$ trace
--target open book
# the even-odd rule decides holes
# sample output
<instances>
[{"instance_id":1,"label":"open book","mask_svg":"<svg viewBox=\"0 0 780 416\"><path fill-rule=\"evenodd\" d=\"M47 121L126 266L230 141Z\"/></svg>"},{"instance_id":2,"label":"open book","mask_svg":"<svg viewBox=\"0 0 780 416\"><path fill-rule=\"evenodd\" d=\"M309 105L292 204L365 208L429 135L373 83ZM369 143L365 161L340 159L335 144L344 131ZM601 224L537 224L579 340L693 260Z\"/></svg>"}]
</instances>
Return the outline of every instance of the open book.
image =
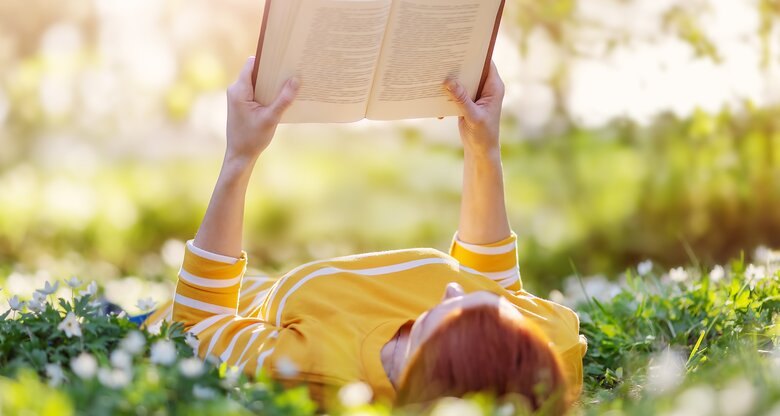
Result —
<instances>
[{"instance_id":1,"label":"open book","mask_svg":"<svg viewBox=\"0 0 780 416\"><path fill-rule=\"evenodd\" d=\"M350 122L364 119L387 120L461 115L458 107L448 97L442 85L446 78L456 78L465 86L473 100L479 96L489 69L494 44L505 0L266 0L265 8L253 75L256 101L264 105L270 104L288 79L296 75L302 83L296 100L283 116L282 123L329 122Z\"/></svg>"}]
</instances>

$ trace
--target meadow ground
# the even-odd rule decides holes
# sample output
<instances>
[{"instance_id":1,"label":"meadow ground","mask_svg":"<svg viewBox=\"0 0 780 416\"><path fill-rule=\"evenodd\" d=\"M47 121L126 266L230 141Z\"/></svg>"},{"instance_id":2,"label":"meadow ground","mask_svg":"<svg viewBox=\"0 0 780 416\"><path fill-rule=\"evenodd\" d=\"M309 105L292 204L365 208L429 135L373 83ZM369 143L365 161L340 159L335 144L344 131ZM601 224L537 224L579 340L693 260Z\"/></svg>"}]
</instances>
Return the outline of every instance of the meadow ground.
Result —
<instances>
[{"instance_id":1,"label":"meadow ground","mask_svg":"<svg viewBox=\"0 0 780 416\"><path fill-rule=\"evenodd\" d=\"M581 330L590 342L584 361L585 388L574 414L780 416L780 254L763 248L750 264L742 258L706 271L693 266L661 271L648 261L622 274L615 284L600 278L570 278L563 291L553 291L552 298L575 307L581 318ZM25 302L16 295L7 300L9 307L0 320L0 413L57 415L80 414L231 414L306 415L316 411L304 388L283 389L262 375L253 381L226 367L197 359L192 352L199 342L174 324L139 330L124 313L105 315L96 299L101 291L97 285L73 279L47 282ZM463 400L445 399L426 411L435 415L524 414L521 401L496 402L482 395ZM406 414L411 412L370 404L371 390L361 382L344 386L339 395L342 407L329 410L331 414L373 415ZM153 308L155 303L144 298L136 305L141 310Z\"/></svg>"}]
</instances>

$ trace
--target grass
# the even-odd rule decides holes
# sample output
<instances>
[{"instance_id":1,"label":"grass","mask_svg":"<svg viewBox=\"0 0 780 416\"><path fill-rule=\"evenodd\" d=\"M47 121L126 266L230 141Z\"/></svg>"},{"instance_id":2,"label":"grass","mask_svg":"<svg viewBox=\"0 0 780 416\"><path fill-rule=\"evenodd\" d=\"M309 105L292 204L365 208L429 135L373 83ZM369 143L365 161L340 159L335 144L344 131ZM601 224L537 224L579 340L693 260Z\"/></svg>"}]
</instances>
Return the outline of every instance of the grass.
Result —
<instances>
[{"instance_id":1,"label":"grass","mask_svg":"<svg viewBox=\"0 0 780 416\"><path fill-rule=\"evenodd\" d=\"M596 292L576 307L581 319L581 332L589 339L589 350L584 359L584 391L576 413L642 415L667 414L743 416L748 415L777 415L780 407L780 256L772 252L762 265L753 265L737 259L724 268L706 271L693 267L668 273L627 271L618 290L612 285L602 289L616 294L610 298ZM35 414L312 414L316 409L302 388L284 389L265 377L251 381L223 366L194 364L192 348L195 340L186 338L177 324L139 331L123 316L101 314L92 294L73 287L71 297L37 296L39 303L0 315L0 414L18 414L29 411ZM433 409L434 414L522 414L513 403L496 403L479 395L466 400L444 400ZM358 384L343 389L344 408L330 409L331 414L391 414L388 408L366 404ZM60 326L68 311L80 317L81 336L68 336ZM130 348L128 339L141 335L141 347ZM175 354L165 357L163 347L172 347ZM85 365L84 355L94 358L94 366ZM595 286L581 282L584 291Z\"/></svg>"}]
</instances>

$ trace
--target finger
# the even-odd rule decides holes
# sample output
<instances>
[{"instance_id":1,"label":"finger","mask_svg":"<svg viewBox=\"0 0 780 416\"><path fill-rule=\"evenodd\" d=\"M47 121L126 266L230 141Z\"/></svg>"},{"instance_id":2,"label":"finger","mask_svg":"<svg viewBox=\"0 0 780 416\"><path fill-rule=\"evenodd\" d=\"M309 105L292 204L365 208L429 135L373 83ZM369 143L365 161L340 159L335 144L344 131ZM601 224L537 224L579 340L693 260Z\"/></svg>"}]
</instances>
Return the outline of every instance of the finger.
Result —
<instances>
[{"instance_id":1,"label":"finger","mask_svg":"<svg viewBox=\"0 0 780 416\"><path fill-rule=\"evenodd\" d=\"M254 66L255 58L254 56L250 56L245 63L236 81L230 88L232 94L238 99L244 101L254 101L254 89L251 78Z\"/></svg>"},{"instance_id":2,"label":"finger","mask_svg":"<svg viewBox=\"0 0 780 416\"><path fill-rule=\"evenodd\" d=\"M280 117L290 106L294 101L301 83L297 78L290 78L284 85L281 91L274 101L269 107L275 116Z\"/></svg>"},{"instance_id":3,"label":"finger","mask_svg":"<svg viewBox=\"0 0 780 416\"><path fill-rule=\"evenodd\" d=\"M475 104L471 99L468 94L465 87L459 82L452 79L445 80L445 89L450 97L461 110L464 115L470 115L474 113L475 109Z\"/></svg>"},{"instance_id":4,"label":"finger","mask_svg":"<svg viewBox=\"0 0 780 416\"><path fill-rule=\"evenodd\" d=\"M505 92L505 87L494 62L491 62L491 66L480 98L477 103L487 99L492 99L496 96L498 100L502 100Z\"/></svg>"}]
</instances>

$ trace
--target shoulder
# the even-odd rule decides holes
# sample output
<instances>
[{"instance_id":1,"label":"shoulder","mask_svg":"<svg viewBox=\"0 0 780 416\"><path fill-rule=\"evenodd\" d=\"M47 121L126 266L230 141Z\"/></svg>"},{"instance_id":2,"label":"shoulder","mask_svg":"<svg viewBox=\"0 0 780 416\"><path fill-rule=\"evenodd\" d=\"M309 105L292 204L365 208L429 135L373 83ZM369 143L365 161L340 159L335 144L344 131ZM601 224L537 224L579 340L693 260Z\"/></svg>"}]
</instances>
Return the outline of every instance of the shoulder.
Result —
<instances>
[{"instance_id":1,"label":"shoulder","mask_svg":"<svg viewBox=\"0 0 780 416\"><path fill-rule=\"evenodd\" d=\"M525 316L531 319L542 328L551 340L559 349L559 351L564 351L580 344L581 340L579 333L579 317L575 311L570 308L552 301L538 297L524 290L520 290L515 292L511 292L509 298Z\"/></svg>"}]
</instances>

